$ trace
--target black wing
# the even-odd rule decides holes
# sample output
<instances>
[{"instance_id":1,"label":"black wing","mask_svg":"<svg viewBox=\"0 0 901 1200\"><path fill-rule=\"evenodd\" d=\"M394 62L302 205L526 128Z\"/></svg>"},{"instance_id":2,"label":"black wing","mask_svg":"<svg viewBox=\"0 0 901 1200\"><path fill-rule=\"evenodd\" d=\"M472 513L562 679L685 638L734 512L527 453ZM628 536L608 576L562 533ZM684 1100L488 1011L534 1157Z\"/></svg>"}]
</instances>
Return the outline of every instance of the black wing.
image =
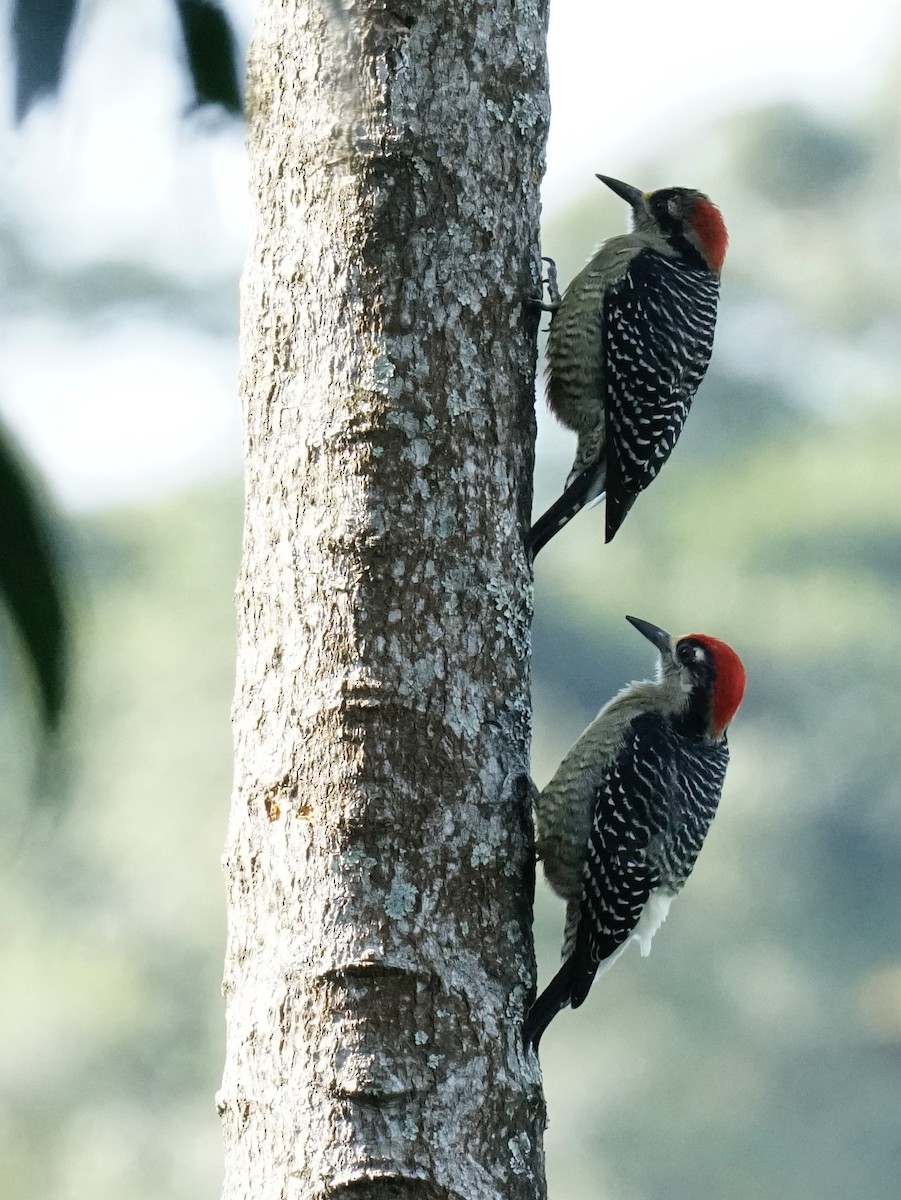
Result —
<instances>
[{"instance_id":1,"label":"black wing","mask_svg":"<svg viewBox=\"0 0 901 1200\"><path fill-rule=\"evenodd\" d=\"M659 883L649 848L662 832L659 814L665 807L672 785L665 752L661 754L662 721L641 717L633 722L619 756L610 764L597 790L593 822L583 873L583 889L572 963L570 994L572 1007L578 1007L587 995L599 965L625 942L636 926L652 889Z\"/></svg>"},{"instance_id":2,"label":"black wing","mask_svg":"<svg viewBox=\"0 0 901 1200\"><path fill-rule=\"evenodd\" d=\"M604 299L603 344L607 462L606 489L606 540L610 542L639 493L650 484L671 452L680 433L698 386L705 373L712 353L719 285L718 278L706 269L644 249L635 256L621 281L609 289Z\"/></svg>"}]
</instances>

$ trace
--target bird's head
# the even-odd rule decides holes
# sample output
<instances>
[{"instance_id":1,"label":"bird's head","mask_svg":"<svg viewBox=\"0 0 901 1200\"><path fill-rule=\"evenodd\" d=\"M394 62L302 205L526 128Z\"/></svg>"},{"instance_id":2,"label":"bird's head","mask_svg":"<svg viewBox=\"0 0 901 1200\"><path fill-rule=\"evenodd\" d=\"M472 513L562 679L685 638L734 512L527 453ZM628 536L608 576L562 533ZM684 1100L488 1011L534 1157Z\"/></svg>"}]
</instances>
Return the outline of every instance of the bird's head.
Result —
<instances>
[{"instance_id":1,"label":"bird's head","mask_svg":"<svg viewBox=\"0 0 901 1200\"><path fill-rule=\"evenodd\" d=\"M722 268L728 243L728 235L720 210L705 194L692 189L671 187L645 193L633 186L604 175L596 177L628 203L632 209L634 230L658 233L672 250L690 259L700 258L710 271L718 277Z\"/></svg>"},{"instance_id":2,"label":"bird's head","mask_svg":"<svg viewBox=\"0 0 901 1200\"><path fill-rule=\"evenodd\" d=\"M717 740L722 737L741 703L745 691L746 675L742 662L732 648L721 640L705 634L691 634L675 638L651 623L629 616L627 620L660 651L659 685L672 694L674 710L682 716L689 728Z\"/></svg>"}]
</instances>

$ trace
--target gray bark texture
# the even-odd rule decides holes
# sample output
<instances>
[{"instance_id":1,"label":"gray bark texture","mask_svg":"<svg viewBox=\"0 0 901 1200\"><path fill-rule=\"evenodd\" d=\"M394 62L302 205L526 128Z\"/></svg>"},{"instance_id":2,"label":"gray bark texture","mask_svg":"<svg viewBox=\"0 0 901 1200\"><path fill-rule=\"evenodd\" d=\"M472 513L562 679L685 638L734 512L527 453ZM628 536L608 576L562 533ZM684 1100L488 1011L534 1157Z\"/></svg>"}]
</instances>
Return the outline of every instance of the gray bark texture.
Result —
<instances>
[{"instance_id":1,"label":"gray bark texture","mask_svg":"<svg viewBox=\"0 0 901 1200\"><path fill-rule=\"evenodd\" d=\"M256 225L243 285L242 388L246 417L246 512L243 562L238 591L239 653L235 708L236 780L228 838L227 1060L219 1102L226 1143L225 1200L315 1197L542 1197L544 1111L537 1065L522 1049L520 1028L534 978L531 930L533 855L527 790L531 576L522 546L531 504L536 314L526 299L538 291L538 195L549 112L545 58L546 0L404 0L390 6L359 0L343 23L329 4L260 0L250 59L249 138Z\"/></svg>"}]
</instances>

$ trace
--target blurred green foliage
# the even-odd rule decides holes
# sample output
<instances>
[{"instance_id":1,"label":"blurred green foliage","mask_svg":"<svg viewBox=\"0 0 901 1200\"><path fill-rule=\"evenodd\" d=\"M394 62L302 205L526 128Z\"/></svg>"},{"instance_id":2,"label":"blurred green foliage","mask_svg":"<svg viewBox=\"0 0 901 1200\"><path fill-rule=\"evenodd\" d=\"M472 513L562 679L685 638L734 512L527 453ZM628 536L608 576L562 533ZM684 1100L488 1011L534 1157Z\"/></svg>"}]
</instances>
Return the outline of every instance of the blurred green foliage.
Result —
<instances>
[{"instance_id":1,"label":"blurred green foliage","mask_svg":"<svg viewBox=\"0 0 901 1200\"><path fill-rule=\"evenodd\" d=\"M583 513L542 553L536 576L534 774L540 784L603 701L625 682L653 669L648 646L622 620L628 611L678 632L705 630L732 641L748 665L749 693L731 733L733 759L723 804L694 875L645 961L631 950L576 1013L561 1014L544 1039L550 1195L575 1200L848 1200L896 1200L901 1169L901 886L901 688L901 523L896 464L901 426L900 340L884 331L901 307L901 285L874 246L897 226L895 116L876 116L852 135L785 108L734 118L660 163L628 173L641 186L701 183L722 206L732 233L715 361L675 455L610 547L603 547L601 510ZM52 824L27 807L21 749L29 725L11 691L0 706L0 754L9 779L0 816L10 837L1 872L0 1177L13 1200L192 1200L218 1192L221 1153L213 1097L222 1068L224 893L218 863L228 812L234 635L231 600L239 555L240 499L238 486L203 489L165 504L82 521L72 803ZM622 227L624 215L598 185L573 216L544 232L565 283L599 238ZM542 982L555 970L563 909L540 883L535 920ZM563 484L572 450L564 437L548 434L540 445L536 508ZM834 204L833 181L858 190L852 212ZM791 196L792 163L808 161ZM763 182L760 163L783 163Z\"/></svg>"},{"instance_id":2,"label":"blurred green foliage","mask_svg":"<svg viewBox=\"0 0 901 1200\"><path fill-rule=\"evenodd\" d=\"M560 1016L541 1045L551 1124L547 1136L550 1195L579 1200L696 1200L700 1196L740 1200L835 1200L852 1195L884 1200L897 1196L901 1150L897 1097L901 1092L901 796L901 688L894 666L901 656L901 519L897 465L901 436L901 285L884 252L897 242L897 117L893 110L838 129L796 106L777 106L733 117L626 177L644 187L698 183L721 205L731 232L714 361L674 457L609 547L602 547L602 512L583 513L542 553L536 577L534 773L540 785L600 704L626 681L651 671L648 650L621 619L628 611L680 633L705 630L728 639L749 668L749 693L730 734L733 758L724 801L694 875L646 961L630 951L578 1013ZM545 253L564 248L563 283L593 248L583 229L617 231L625 217L601 190L579 206L587 221L545 231ZM536 915L541 980L556 967L562 910L542 886ZM570 448L559 440L552 484L539 480L537 508L563 483Z\"/></svg>"},{"instance_id":3,"label":"blurred green foliage","mask_svg":"<svg viewBox=\"0 0 901 1200\"><path fill-rule=\"evenodd\" d=\"M229 484L145 510L133 509L84 522L77 569L82 582L70 727L73 763L70 801L58 815L34 814L21 778L1 794L5 852L0 857L0 906L4 935L0 943L0 1171L4 1197L192 1197L216 1195L221 1169L221 1148L214 1100L224 1049L223 1012L219 993L224 945L224 891L217 866L228 812L231 771L229 716L234 670L233 592L239 556L241 489ZM3 767L20 771L30 726L15 697L8 694L0 712Z\"/></svg>"}]
</instances>

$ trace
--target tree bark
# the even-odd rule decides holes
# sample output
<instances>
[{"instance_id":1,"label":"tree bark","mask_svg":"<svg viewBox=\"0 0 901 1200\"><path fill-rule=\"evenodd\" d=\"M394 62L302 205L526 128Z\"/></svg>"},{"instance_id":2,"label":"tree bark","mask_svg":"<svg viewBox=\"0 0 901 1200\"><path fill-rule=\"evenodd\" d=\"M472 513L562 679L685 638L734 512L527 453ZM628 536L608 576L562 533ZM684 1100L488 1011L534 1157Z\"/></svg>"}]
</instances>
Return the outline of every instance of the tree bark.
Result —
<instances>
[{"instance_id":1,"label":"tree bark","mask_svg":"<svg viewBox=\"0 0 901 1200\"><path fill-rule=\"evenodd\" d=\"M524 1054L519 1031L534 977L531 934L532 836L527 794L531 577L522 546L531 504L536 315L526 300L538 290L538 194L548 117L544 0L405 0L390 7L361 0L346 31L326 7L294 0L260 0L250 60L249 137L257 225L243 284L243 395L246 417L246 509L243 563L238 592L239 652L235 708L236 780L228 839L227 1061L219 1101L226 1141L225 1197L259 1200L352 1193L360 1197L541 1197L544 1193L541 1137L544 1115L536 1063Z\"/></svg>"}]
</instances>

